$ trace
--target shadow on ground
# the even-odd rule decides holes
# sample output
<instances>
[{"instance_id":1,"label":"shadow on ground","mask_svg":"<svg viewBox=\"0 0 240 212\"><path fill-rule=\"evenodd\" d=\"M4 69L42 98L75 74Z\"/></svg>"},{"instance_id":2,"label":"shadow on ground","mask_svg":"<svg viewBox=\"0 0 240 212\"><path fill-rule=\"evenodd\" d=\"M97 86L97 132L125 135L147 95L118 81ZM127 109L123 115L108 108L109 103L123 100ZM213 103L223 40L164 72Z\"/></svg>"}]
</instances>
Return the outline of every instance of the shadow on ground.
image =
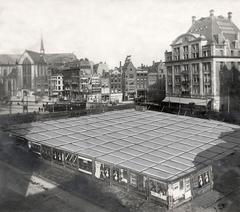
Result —
<instances>
[{"instance_id":1,"label":"shadow on ground","mask_svg":"<svg viewBox=\"0 0 240 212\"><path fill-rule=\"evenodd\" d=\"M131 210L123 206L117 196L109 192L104 192L104 188L96 184L90 179L79 174L74 174L57 167L47 164L29 152L27 152L22 149L17 147L14 141L14 138L10 138L7 134L0 131L0 212L17 212L24 211L22 212L34 211L38 212L47 211L80 211L84 212L90 210L84 210L85 206L81 205L79 207L75 208L69 204L67 209L65 203L54 199L59 191L59 189L72 192L80 199L86 200L88 205L88 209L92 207L92 211L96 211L96 206L99 207L98 211L106 211L127 212ZM50 189L43 192L32 195L26 196L31 178L34 174L39 174L42 176L46 175L46 178L50 178L58 184L56 188ZM30 123L28 127L32 128ZM79 201L79 204L83 203Z\"/></svg>"},{"instance_id":2,"label":"shadow on ground","mask_svg":"<svg viewBox=\"0 0 240 212\"><path fill-rule=\"evenodd\" d=\"M221 197L215 204L216 211L229 212L240 212L240 191L239 193L240 187L240 154L239 150L240 140L240 129L237 128L230 132L225 132L221 133L218 139L221 139L223 142L215 145L199 153L196 157L194 161L197 168L201 163L208 158L208 163L212 163L213 173L213 182L214 180L213 190L219 193ZM212 156L217 154L220 158L220 159L211 160ZM222 159L220 153L224 155Z\"/></svg>"}]
</instances>

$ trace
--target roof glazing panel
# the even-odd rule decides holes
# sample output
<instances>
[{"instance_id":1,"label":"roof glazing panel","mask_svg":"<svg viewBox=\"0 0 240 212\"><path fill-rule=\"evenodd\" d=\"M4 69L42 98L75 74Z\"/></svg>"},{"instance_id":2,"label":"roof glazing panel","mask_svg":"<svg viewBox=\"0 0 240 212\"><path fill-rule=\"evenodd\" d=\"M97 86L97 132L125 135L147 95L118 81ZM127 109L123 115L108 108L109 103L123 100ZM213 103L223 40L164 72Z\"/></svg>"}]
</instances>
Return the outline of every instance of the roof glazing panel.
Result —
<instances>
[{"instance_id":1,"label":"roof glazing panel","mask_svg":"<svg viewBox=\"0 0 240 212\"><path fill-rule=\"evenodd\" d=\"M240 149L240 127L233 125L209 120L179 116L172 114L150 111L141 112L130 109L129 110L106 112L107 113L59 120L24 124L12 126L9 130L13 133L25 136L28 140L46 145L53 146L69 152L76 152L80 155L101 160L114 165L118 165L156 177L162 180L173 179L208 164L213 160L223 157L238 148Z\"/></svg>"}]
</instances>

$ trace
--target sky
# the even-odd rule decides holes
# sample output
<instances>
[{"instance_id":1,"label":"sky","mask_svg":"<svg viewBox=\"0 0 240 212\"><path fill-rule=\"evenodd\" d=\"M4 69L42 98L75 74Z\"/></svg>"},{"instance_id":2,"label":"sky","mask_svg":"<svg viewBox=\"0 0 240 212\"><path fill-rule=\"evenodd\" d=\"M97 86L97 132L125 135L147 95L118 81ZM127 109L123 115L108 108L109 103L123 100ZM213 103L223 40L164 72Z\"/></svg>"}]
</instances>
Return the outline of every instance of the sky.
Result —
<instances>
[{"instance_id":1,"label":"sky","mask_svg":"<svg viewBox=\"0 0 240 212\"><path fill-rule=\"evenodd\" d=\"M175 38L184 33L190 28L192 16L199 18L209 16L209 10L214 9L216 15L221 15L226 16L230 10L233 14L233 22L240 27L240 1L236 0L126 0L19 0L0 0L0 54L21 54L26 49L35 51L39 51L40 47L40 40L42 34L46 53L74 53L79 58L88 58L95 63L102 61L107 63L112 68L119 65L119 61L124 61L127 55L132 55L132 60L135 66L140 66L141 64L150 65L155 61L164 60L164 52L170 49L170 44Z\"/></svg>"}]
</instances>

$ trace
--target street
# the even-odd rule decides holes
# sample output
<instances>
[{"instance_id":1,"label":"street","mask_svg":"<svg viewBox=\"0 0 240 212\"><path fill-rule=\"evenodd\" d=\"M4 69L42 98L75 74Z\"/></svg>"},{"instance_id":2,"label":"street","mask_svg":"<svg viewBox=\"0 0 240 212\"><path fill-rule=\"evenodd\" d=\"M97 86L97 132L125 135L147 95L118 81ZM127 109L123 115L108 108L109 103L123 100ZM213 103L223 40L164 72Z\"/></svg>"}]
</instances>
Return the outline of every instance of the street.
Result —
<instances>
[{"instance_id":1,"label":"street","mask_svg":"<svg viewBox=\"0 0 240 212\"><path fill-rule=\"evenodd\" d=\"M34 155L22 149L15 144L13 138L9 137L4 133L0 133L0 205L1 211L6 212L10 211L17 212L23 212L32 211L36 212L49 211L78 211L87 212L91 211L108 212L114 211L121 212L130 211L153 212L164 212L167 210L150 202L137 198L132 195L127 195L126 192L100 184L93 183L83 176L78 175L74 171L48 164L39 159ZM215 182L213 191L205 194L171 211L178 212L214 212L217 207L219 212L237 212L240 206L239 204L240 170L239 165L240 156L238 152L222 160L215 163L213 169Z\"/></svg>"},{"instance_id":2,"label":"street","mask_svg":"<svg viewBox=\"0 0 240 212\"><path fill-rule=\"evenodd\" d=\"M106 212L109 210L106 210L60 188L59 185L36 175L40 169L46 170L46 166L38 162L26 154L20 150L16 149L13 145L12 140L1 133L0 136L0 204L1 212L15 211L22 212L32 211L36 212L49 211L77 211L84 212L93 211ZM30 159L33 159L32 163L31 163ZM70 175L65 178L70 178Z\"/></svg>"}]
</instances>

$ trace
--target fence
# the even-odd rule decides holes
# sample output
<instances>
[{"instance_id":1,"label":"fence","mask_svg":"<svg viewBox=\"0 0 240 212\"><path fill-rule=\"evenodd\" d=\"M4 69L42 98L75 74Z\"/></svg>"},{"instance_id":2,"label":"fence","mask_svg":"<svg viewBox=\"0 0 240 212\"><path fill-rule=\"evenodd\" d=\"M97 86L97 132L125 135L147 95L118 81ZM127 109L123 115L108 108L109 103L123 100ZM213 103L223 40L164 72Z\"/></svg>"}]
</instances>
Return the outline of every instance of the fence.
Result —
<instances>
[{"instance_id":1,"label":"fence","mask_svg":"<svg viewBox=\"0 0 240 212\"><path fill-rule=\"evenodd\" d=\"M136 108L134 104L123 104L121 105L115 105L111 106L103 105L99 105L99 107L92 108L88 109L84 109L72 111L51 112L49 113L36 113L36 112L24 114L14 114L0 115L0 127L4 128L5 127L9 125L16 124L33 122L38 121L42 121L46 120L63 118L72 117L85 116L83 115L95 114L109 111L120 110Z\"/></svg>"}]
</instances>

